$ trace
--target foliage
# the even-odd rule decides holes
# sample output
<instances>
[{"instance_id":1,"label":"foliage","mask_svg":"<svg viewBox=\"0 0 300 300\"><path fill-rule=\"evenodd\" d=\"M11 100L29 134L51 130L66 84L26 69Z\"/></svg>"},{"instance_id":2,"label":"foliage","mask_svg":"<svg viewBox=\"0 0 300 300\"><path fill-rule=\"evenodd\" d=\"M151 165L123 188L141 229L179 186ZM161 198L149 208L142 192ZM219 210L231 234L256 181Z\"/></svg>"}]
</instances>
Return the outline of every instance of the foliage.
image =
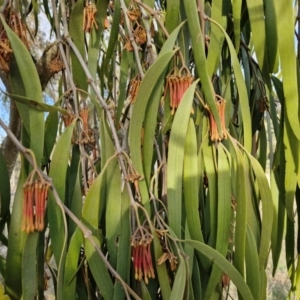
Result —
<instances>
[{"instance_id":1,"label":"foliage","mask_svg":"<svg viewBox=\"0 0 300 300\"><path fill-rule=\"evenodd\" d=\"M4 1L1 10L0 70L8 77L11 89L7 95L15 101L22 120L22 140L12 139L22 154L20 174L10 213L9 176L3 155L0 155L0 228L7 251L7 258L0 261L0 271L5 280L5 292L13 299L42 299L48 280L45 270L50 270L57 299L216 299L229 292L229 285L235 285L240 299L266 299L266 264L271 251L275 275L284 235L286 243L286 261L291 282L290 295L299 298L300 273L298 259L298 225L295 220L298 213L300 197L299 146L299 73L294 41L294 3L290 1L263 0L245 1L214 0L210 1L173 0L57 1L26 2ZM31 40L37 38L34 32L29 35L25 17L32 12L37 30L40 8L44 11L56 35L56 56L46 65L52 75L60 74L54 106L43 103L41 78L30 54ZM0 124L13 139L13 134L0 119ZM5 225L8 229L7 240L4 234Z\"/></svg>"}]
</instances>

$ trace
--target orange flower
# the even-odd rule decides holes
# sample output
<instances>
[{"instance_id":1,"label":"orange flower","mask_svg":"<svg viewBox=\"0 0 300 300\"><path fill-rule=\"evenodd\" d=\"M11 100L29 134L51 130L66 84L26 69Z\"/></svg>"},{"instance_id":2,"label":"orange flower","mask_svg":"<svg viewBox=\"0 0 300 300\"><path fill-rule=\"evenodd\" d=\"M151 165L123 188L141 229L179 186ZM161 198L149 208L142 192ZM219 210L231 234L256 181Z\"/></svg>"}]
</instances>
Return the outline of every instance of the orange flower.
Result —
<instances>
[{"instance_id":1,"label":"orange flower","mask_svg":"<svg viewBox=\"0 0 300 300\"><path fill-rule=\"evenodd\" d=\"M221 97L217 95L216 94L216 98L220 100L216 102L216 104L218 113L220 118L222 131L224 136L220 136L214 117L209 107L207 105L206 109L207 109L209 113L210 133L211 141L214 142L220 141L223 139L227 139L228 135L228 133L226 127L225 114L225 110L226 100Z\"/></svg>"},{"instance_id":2,"label":"orange flower","mask_svg":"<svg viewBox=\"0 0 300 300\"><path fill-rule=\"evenodd\" d=\"M98 29L98 26L96 21L95 16L97 12L97 9L94 3L87 1L87 4L84 9L83 20L83 31L90 33L91 32L93 27L95 27L95 29Z\"/></svg>"},{"instance_id":3,"label":"orange flower","mask_svg":"<svg viewBox=\"0 0 300 300\"><path fill-rule=\"evenodd\" d=\"M167 81L166 88L166 94L169 88L170 91L170 106L172 109L171 114L173 115L178 107L184 94L191 84L193 82L194 78L186 67L182 67L178 72L177 69L171 71L171 73L167 76L166 81Z\"/></svg>"},{"instance_id":4,"label":"orange flower","mask_svg":"<svg viewBox=\"0 0 300 300\"><path fill-rule=\"evenodd\" d=\"M34 170L29 174L28 178L23 187L24 197L23 210L22 231L25 231L27 233L34 232L34 230L43 231L44 227L44 218L46 202L49 188L51 185L40 177L33 182L33 178L35 175L36 171Z\"/></svg>"}]
</instances>

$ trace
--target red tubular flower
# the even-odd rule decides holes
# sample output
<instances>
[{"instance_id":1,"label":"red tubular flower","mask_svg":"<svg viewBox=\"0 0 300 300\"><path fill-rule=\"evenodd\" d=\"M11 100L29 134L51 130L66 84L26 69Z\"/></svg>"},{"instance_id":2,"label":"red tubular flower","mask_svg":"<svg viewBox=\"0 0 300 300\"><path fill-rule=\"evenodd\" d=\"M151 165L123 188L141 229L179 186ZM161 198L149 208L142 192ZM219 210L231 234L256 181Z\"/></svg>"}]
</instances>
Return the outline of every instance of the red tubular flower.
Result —
<instances>
[{"instance_id":1,"label":"red tubular flower","mask_svg":"<svg viewBox=\"0 0 300 300\"><path fill-rule=\"evenodd\" d=\"M132 237L131 240L133 264L135 275L135 279L140 281L144 278L145 283L148 284L150 278L155 278L155 275L152 263L152 259L150 245L152 241L152 235L143 227L139 227Z\"/></svg>"},{"instance_id":2,"label":"red tubular flower","mask_svg":"<svg viewBox=\"0 0 300 300\"><path fill-rule=\"evenodd\" d=\"M226 139L227 139L228 136L226 127L225 118L225 108L226 102L223 98L219 103L218 107L218 111L220 116L221 126L222 126L223 138Z\"/></svg>"},{"instance_id":3,"label":"red tubular flower","mask_svg":"<svg viewBox=\"0 0 300 300\"><path fill-rule=\"evenodd\" d=\"M27 205L26 218L27 222L26 226L26 230L25 230L27 233L34 232L34 212L33 208L34 202L34 187L31 183L28 187Z\"/></svg>"},{"instance_id":4,"label":"red tubular flower","mask_svg":"<svg viewBox=\"0 0 300 300\"><path fill-rule=\"evenodd\" d=\"M213 142L222 140L221 139L219 135L217 127L216 122L212 113L210 109L208 108L209 115L210 127L210 133L211 141Z\"/></svg>"},{"instance_id":5,"label":"red tubular flower","mask_svg":"<svg viewBox=\"0 0 300 300\"><path fill-rule=\"evenodd\" d=\"M167 76L166 81L166 86L165 91L166 89L165 95L167 92L169 88L170 91L170 106L172 109L171 114L173 115L178 107L184 94L189 87L193 81L193 77L189 72L189 71L185 66L178 71L177 69L172 70L170 74Z\"/></svg>"},{"instance_id":6,"label":"red tubular flower","mask_svg":"<svg viewBox=\"0 0 300 300\"><path fill-rule=\"evenodd\" d=\"M34 230L41 231L44 229L44 224L45 204L47 197L50 184L47 182L38 174L39 177L33 181L34 176L37 171L33 170L29 176L23 187L24 199L23 208L22 231L25 231L27 233L34 232Z\"/></svg>"}]
</instances>

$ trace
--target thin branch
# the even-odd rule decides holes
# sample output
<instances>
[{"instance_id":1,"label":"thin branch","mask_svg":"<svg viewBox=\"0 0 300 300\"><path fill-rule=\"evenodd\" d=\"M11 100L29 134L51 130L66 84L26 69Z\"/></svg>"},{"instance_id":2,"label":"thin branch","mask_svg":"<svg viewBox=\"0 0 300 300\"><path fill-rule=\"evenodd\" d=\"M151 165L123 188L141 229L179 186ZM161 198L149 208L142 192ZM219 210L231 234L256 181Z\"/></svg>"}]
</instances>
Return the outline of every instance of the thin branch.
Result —
<instances>
[{"instance_id":1,"label":"thin branch","mask_svg":"<svg viewBox=\"0 0 300 300\"><path fill-rule=\"evenodd\" d=\"M117 154L118 154L118 158L120 166L125 178L128 176L122 154L122 149L120 145L118 137L113 118L112 117L108 106L102 96L90 72L79 51L76 46L73 42L70 36L69 36L65 38L66 41L70 46L81 65L88 79L88 82L94 91L97 98L100 103L106 114L109 125L112 132L113 137ZM132 192L130 184L126 179L125 183L129 194L131 205L134 205L135 201Z\"/></svg>"},{"instance_id":2,"label":"thin branch","mask_svg":"<svg viewBox=\"0 0 300 300\"><path fill-rule=\"evenodd\" d=\"M124 17L125 23L129 37L132 47L133 47L137 65L141 78L145 77L144 76L144 73L141 64L139 54L139 48L136 43L133 36L132 29L130 25L130 22L128 17L127 12L128 11L126 6L124 0L120 0L121 8L122 8Z\"/></svg>"},{"instance_id":3,"label":"thin branch","mask_svg":"<svg viewBox=\"0 0 300 300\"><path fill-rule=\"evenodd\" d=\"M83 236L90 241L94 248L105 264L107 268L111 273L122 285L125 291L127 291L134 299L141 300L141 299L126 283L114 269L110 264L101 250L97 245L92 234L92 231L85 226L62 202L54 185L53 186L52 178L48 177L40 168L36 168L46 181L50 183L52 192L55 200L57 204L70 218L79 228L83 232ZM28 149L23 146L18 140L12 132L6 125L0 117L0 126L6 131L7 135L12 141L21 153L23 154L30 164L34 166L34 161L31 155L28 151ZM128 294L126 298L129 298Z\"/></svg>"}]
</instances>

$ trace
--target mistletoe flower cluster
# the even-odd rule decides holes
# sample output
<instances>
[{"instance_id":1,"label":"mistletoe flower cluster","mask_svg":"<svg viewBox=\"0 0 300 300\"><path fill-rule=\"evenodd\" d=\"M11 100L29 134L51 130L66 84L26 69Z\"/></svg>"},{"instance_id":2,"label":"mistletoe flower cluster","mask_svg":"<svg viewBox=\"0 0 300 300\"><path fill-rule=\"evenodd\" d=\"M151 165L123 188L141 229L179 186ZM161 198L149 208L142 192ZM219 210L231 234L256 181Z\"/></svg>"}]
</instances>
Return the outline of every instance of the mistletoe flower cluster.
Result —
<instances>
[{"instance_id":1,"label":"mistletoe flower cluster","mask_svg":"<svg viewBox=\"0 0 300 300\"><path fill-rule=\"evenodd\" d=\"M170 74L167 76L166 81L166 94L169 89L170 93L170 106L172 109L171 114L173 115L178 107L184 94L189 87L192 83L194 79L194 78L186 67L182 67L179 71L176 69L172 70Z\"/></svg>"},{"instance_id":2,"label":"mistletoe flower cluster","mask_svg":"<svg viewBox=\"0 0 300 300\"><path fill-rule=\"evenodd\" d=\"M28 178L23 186L24 200L23 206L23 210L22 231L25 231L27 233L34 232L35 230L39 231L43 231L44 227L44 217L47 197L50 183L46 182L38 172L34 169L29 175Z\"/></svg>"},{"instance_id":3,"label":"mistletoe flower cluster","mask_svg":"<svg viewBox=\"0 0 300 300\"><path fill-rule=\"evenodd\" d=\"M148 284L150 278L155 278L155 276L152 261L151 251L150 247L153 237L150 233L148 229L142 226L139 226L131 238L132 256L135 275L135 279L140 281L144 278L145 283Z\"/></svg>"},{"instance_id":4,"label":"mistletoe flower cluster","mask_svg":"<svg viewBox=\"0 0 300 300\"><path fill-rule=\"evenodd\" d=\"M222 140L223 139L227 139L227 135L228 136L226 127L225 122L225 107L226 103L225 99L221 98L221 97L216 95L216 96L219 100L216 103L218 113L220 118L222 130L223 132L223 136L220 136L219 132L218 131L217 125L213 115L209 107L207 107L207 109L209 113L210 133L211 141L214 142L218 142Z\"/></svg>"}]
</instances>

